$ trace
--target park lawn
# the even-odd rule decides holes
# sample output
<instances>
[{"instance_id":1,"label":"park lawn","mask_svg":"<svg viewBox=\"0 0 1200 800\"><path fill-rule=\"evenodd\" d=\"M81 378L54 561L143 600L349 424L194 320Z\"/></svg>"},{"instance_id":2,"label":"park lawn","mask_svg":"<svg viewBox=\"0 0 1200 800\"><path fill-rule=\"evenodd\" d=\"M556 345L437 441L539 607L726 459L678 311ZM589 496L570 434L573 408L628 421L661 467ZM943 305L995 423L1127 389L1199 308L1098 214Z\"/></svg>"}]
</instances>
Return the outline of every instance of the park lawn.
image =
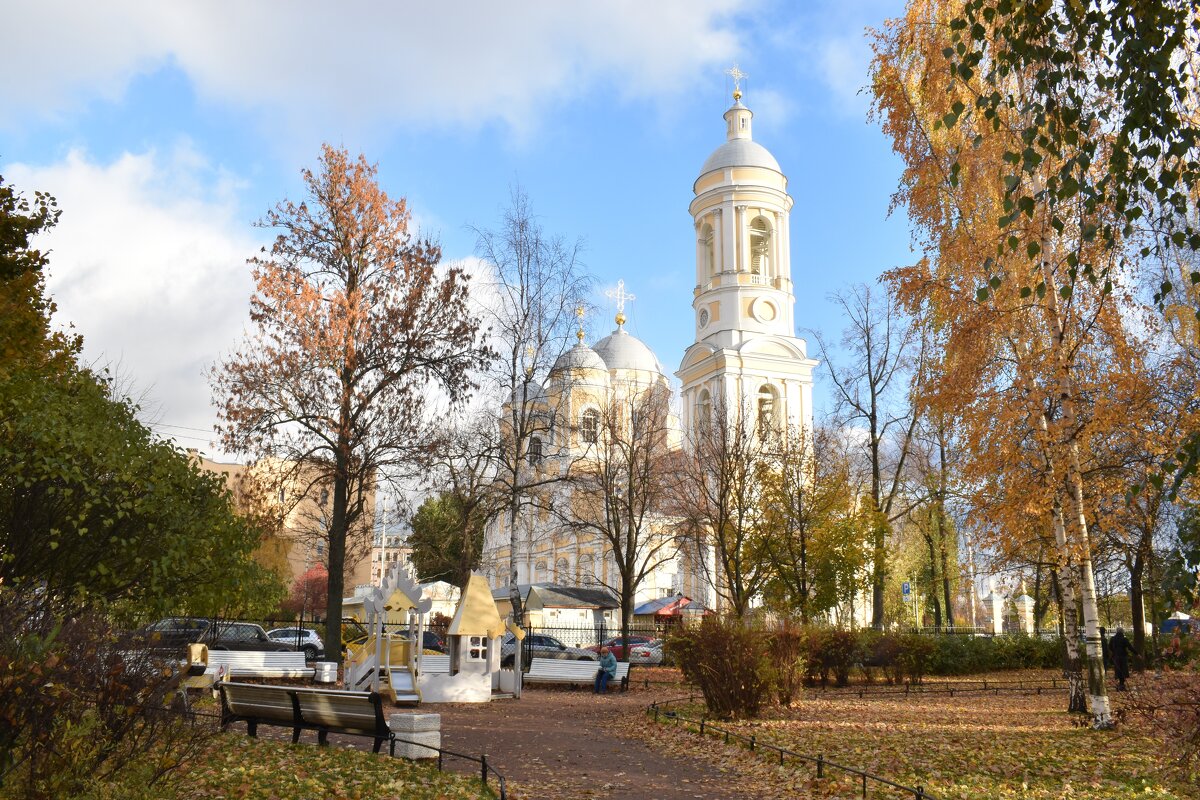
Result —
<instances>
[{"instance_id":1,"label":"park lawn","mask_svg":"<svg viewBox=\"0 0 1200 800\"><path fill-rule=\"evenodd\" d=\"M242 800L368 800L456 800L494 797L477 778L447 772L439 774L433 761L417 763L354 749L256 739L231 733L216 736L204 754L187 764L158 797L168 800L200 800L204 798L226 798Z\"/></svg>"},{"instance_id":2,"label":"park lawn","mask_svg":"<svg viewBox=\"0 0 1200 800\"><path fill-rule=\"evenodd\" d=\"M1129 725L1116 732L1102 732L1079 726L1065 711L1065 692L940 694L857 698L857 694L809 691L789 709L770 709L762 719L720 725L772 744L865 770L905 785L921 785L937 800L1088 798L1098 800L1136 797L1181 800L1200 796L1200 791L1171 777L1159 744ZM862 786L848 777L815 781L812 767L778 767L712 737L704 741L680 728L650 725L625 727L630 734L651 737L661 745L715 763L720 769L750 771L757 796L859 797ZM897 797L901 794L878 785L871 797ZM700 717L702 706L679 707L690 717Z\"/></svg>"}]
</instances>

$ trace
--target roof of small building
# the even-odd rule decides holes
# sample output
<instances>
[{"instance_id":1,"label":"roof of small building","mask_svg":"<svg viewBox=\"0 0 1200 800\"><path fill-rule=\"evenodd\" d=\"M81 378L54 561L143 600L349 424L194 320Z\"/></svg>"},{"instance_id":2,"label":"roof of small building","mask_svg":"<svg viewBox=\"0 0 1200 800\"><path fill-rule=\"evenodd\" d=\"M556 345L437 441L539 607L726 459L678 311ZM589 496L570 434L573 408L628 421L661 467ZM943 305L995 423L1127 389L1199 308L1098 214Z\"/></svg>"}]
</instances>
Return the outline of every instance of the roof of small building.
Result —
<instances>
[{"instance_id":1,"label":"roof of small building","mask_svg":"<svg viewBox=\"0 0 1200 800\"><path fill-rule=\"evenodd\" d=\"M447 632L450 635L486 636L492 638L502 636L505 629L486 579L477 573L472 573Z\"/></svg>"},{"instance_id":2,"label":"roof of small building","mask_svg":"<svg viewBox=\"0 0 1200 800\"><path fill-rule=\"evenodd\" d=\"M523 602L527 601L531 591L536 591L545 607L574 608L617 608L619 604L616 598L608 590L600 588L576 587L550 583L537 583L533 584L517 584ZM502 587L491 592L494 599L507 601L510 597L509 587Z\"/></svg>"}]
</instances>

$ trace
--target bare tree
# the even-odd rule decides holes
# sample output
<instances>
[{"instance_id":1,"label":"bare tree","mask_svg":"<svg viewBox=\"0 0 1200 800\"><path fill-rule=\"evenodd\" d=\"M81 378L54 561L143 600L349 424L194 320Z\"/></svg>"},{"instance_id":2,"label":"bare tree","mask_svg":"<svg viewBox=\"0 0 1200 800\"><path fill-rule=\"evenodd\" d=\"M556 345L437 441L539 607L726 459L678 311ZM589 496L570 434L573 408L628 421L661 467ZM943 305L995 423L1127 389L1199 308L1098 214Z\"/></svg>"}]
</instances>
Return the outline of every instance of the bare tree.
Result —
<instances>
[{"instance_id":1,"label":"bare tree","mask_svg":"<svg viewBox=\"0 0 1200 800\"><path fill-rule=\"evenodd\" d=\"M833 384L838 416L846 425L862 424L866 434L863 445L870 472L871 503L875 518L872 522L872 626L881 629L884 623L884 590L887 573L887 543L892 522L908 510L899 508L896 501L902 496L902 476L917 419L914 407L908 401L909 376L919 370L922 350L918 329L895 304L890 292L873 292L869 286L859 284L846 293L833 295L833 301L842 308L847 324L841 339L842 358L831 352L820 335L815 335Z\"/></svg>"},{"instance_id":2,"label":"bare tree","mask_svg":"<svg viewBox=\"0 0 1200 800\"><path fill-rule=\"evenodd\" d=\"M509 583L514 619L519 623L524 616L517 584L521 547L519 527L521 507L530 502L532 494L561 480L563 471L540 468L541 449L550 444L559 415L541 386L554 362L569 342L577 312L592 283L579 259L580 242L571 243L545 233L532 210L528 198L519 187L512 190L510 203L497 230L476 229L478 254L494 271L490 295L485 302L485 315L498 355L489 378L496 392L506 402L496 463L496 479L506 500L510 544Z\"/></svg>"},{"instance_id":3,"label":"bare tree","mask_svg":"<svg viewBox=\"0 0 1200 800\"><path fill-rule=\"evenodd\" d=\"M663 383L619 393L611 390L602 404L595 429L579 430L578 435L587 453L569 481L570 502L556 507L557 516L572 530L598 538L609 552L616 567L614 580L603 584L617 596L620 606L622 643L627 645L635 595L646 577L675 554L666 511L676 482L670 439L669 389Z\"/></svg>"},{"instance_id":4,"label":"bare tree","mask_svg":"<svg viewBox=\"0 0 1200 800\"><path fill-rule=\"evenodd\" d=\"M692 440L680 457L680 480L675 495L674 515L681 520L683 534L698 554L701 566L708 571L706 552L712 551L716 568L708 576L718 596L736 616L744 616L771 575L770 563L762 535L764 480L770 455L768 442L759 433L754 411L747 402L731 408L722 398L713 404L710 421L701 420L692 433Z\"/></svg>"},{"instance_id":5,"label":"bare tree","mask_svg":"<svg viewBox=\"0 0 1200 800\"><path fill-rule=\"evenodd\" d=\"M325 534L329 577L325 643L332 653L338 653L345 564L351 531L369 538L371 526L363 524L380 481L410 474L427 457L428 422L426 418L431 386L439 387L451 405L465 399L472 388L471 373L484 365L487 352L480 342L478 323L468 311L467 277L457 268L439 269L440 247L428 240L415 240L408 230L410 213L404 200L392 201L376 182L376 167L326 144L318 171L303 171L308 197L300 205L284 200L258 224L280 231L266 256L251 259L257 288L250 301L254 330L239 351L212 370L210 376L221 422L218 427L225 448L270 462L267 472L285 484L328 487L330 510Z\"/></svg>"}]
</instances>

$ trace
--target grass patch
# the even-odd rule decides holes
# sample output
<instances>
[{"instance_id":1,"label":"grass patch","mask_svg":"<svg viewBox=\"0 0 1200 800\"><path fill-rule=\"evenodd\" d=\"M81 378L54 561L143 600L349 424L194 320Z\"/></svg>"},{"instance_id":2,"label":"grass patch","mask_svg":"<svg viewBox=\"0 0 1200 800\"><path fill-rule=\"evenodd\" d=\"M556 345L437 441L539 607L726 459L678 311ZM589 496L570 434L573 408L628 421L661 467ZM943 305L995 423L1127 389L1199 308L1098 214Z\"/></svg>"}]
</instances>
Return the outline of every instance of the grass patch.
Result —
<instances>
[{"instance_id":1,"label":"grass patch","mask_svg":"<svg viewBox=\"0 0 1200 800\"><path fill-rule=\"evenodd\" d=\"M448 772L439 773L431 762L417 763L342 747L321 747L304 743L297 745L231 733L215 737L211 748L180 771L155 797L164 800L200 800L204 798L237 798L241 800L306 800L313 798L336 800L456 800L494 797L477 779Z\"/></svg>"},{"instance_id":2,"label":"grass patch","mask_svg":"<svg viewBox=\"0 0 1200 800\"><path fill-rule=\"evenodd\" d=\"M1041 800L1068 798L1115 800L1132 797L1177 800L1197 797L1196 789L1169 776L1160 745L1135 726L1124 726L1116 732L1101 732L1082 727L1065 710L1065 691L1045 692L1041 695L1016 693L856 697L857 694L809 691L789 709L770 709L764 718L720 725L765 742L865 770L905 785L921 785L939 800L975 800L979 798ZM816 781L809 766L777 768L736 747L667 726L647 726L643 736L692 757L701 757L724 769L736 762L755 777L754 796L858 797L862 786L848 777ZM897 797L896 791L877 788L870 797ZM704 710L698 705L683 712L697 718ZM626 727L630 735L638 735L636 724Z\"/></svg>"}]
</instances>

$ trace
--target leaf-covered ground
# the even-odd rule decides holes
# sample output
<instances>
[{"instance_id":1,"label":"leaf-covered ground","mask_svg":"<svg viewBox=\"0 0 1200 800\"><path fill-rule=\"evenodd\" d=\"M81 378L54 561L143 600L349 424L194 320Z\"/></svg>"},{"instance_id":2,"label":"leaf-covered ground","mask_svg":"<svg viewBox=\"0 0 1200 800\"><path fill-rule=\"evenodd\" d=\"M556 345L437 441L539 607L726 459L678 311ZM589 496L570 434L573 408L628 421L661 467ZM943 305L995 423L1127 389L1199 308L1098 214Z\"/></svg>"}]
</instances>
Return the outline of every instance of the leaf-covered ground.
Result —
<instances>
[{"instance_id":1,"label":"leaf-covered ground","mask_svg":"<svg viewBox=\"0 0 1200 800\"><path fill-rule=\"evenodd\" d=\"M216 737L205 755L189 764L162 796L164 800L199 800L209 798L248 800L453 800L493 797L476 778L450 773L439 773L431 763L417 763L342 747L320 747L304 743L298 745L230 733Z\"/></svg>"},{"instance_id":2,"label":"leaf-covered ground","mask_svg":"<svg viewBox=\"0 0 1200 800\"><path fill-rule=\"evenodd\" d=\"M857 692L809 690L791 709L770 711L765 719L721 725L790 749L870 771L905 785L921 785L938 800L1017 799L1028 800L1148 798L1171 800L1200 797L1200 789L1171 778L1158 744L1130 725L1115 733L1090 730L1065 712L1065 692L1021 693L1016 692L870 696L859 699ZM861 785L847 777L816 781L812 768L773 765L736 745L726 745L712 737L702 740L692 731L630 719L619 722L626 735L650 739L671 752L700 759L720 769L738 769L750 797L861 797ZM1054 677L1050 672L987 676L998 681ZM870 797L901 797L896 789L873 789ZM687 716L700 717L701 706L679 707Z\"/></svg>"}]
</instances>

